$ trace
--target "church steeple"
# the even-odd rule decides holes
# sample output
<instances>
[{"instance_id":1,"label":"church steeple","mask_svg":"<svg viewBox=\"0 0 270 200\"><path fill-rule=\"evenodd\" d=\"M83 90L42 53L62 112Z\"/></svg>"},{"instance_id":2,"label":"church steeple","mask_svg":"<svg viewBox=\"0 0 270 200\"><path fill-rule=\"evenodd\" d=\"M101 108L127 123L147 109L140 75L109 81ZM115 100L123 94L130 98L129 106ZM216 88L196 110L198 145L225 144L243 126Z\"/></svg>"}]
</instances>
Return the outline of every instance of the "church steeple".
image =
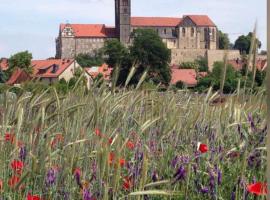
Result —
<instances>
[{"instance_id":1,"label":"church steeple","mask_svg":"<svg viewBox=\"0 0 270 200\"><path fill-rule=\"evenodd\" d=\"M125 45L127 45L130 41L130 33L131 29L130 27L131 9L131 0L115 0L115 25L120 42L121 42Z\"/></svg>"}]
</instances>

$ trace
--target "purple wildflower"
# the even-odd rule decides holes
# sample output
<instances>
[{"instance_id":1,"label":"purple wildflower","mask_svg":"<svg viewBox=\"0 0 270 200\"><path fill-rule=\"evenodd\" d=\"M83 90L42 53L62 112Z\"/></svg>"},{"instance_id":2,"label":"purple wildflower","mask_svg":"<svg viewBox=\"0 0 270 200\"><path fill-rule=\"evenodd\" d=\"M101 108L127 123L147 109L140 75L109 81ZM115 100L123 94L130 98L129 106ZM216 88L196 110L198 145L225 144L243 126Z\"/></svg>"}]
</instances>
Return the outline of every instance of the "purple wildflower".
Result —
<instances>
[{"instance_id":1,"label":"purple wildflower","mask_svg":"<svg viewBox=\"0 0 270 200\"><path fill-rule=\"evenodd\" d=\"M185 180L186 175L186 171L183 165L181 165L178 169L174 176L174 178L176 178L175 182Z\"/></svg>"},{"instance_id":2,"label":"purple wildflower","mask_svg":"<svg viewBox=\"0 0 270 200\"><path fill-rule=\"evenodd\" d=\"M250 112L248 115L248 120L250 124L253 131L256 131L256 129L254 121L252 116Z\"/></svg>"},{"instance_id":3,"label":"purple wildflower","mask_svg":"<svg viewBox=\"0 0 270 200\"><path fill-rule=\"evenodd\" d=\"M235 200L236 198L236 194L234 190L231 195L231 200Z\"/></svg>"},{"instance_id":4,"label":"purple wildflower","mask_svg":"<svg viewBox=\"0 0 270 200\"><path fill-rule=\"evenodd\" d=\"M89 200L93 199L91 198L91 194L89 190L90 189L83 189L83 200Z\"/></svg>"},{"instance_id":5,"label":"purple wildflower","mask_svg":"<svg viewBox=\"0 0 270 200\"><path fill-rule=\"evenodd\" d=\"M152 175L152 180L153 182L157 182L158 180L158 175L156 171L154 171Z\"/></svg>"},{"instance_id":6,"label":"purple wildflower","mask_svg":"<svg viewBox=\"0 0 270 200\"><path fill-rule=\"evenodd\" d=\"M54 185L56 181L56 175L57 171L56 170L51 168L51 169L48 170L45 182L46 182L46 186L48 187Z\"/></svg>"},{"instance_id":7,"label":"purple wildflower","mask_svg":"<svg viewBox=\"0 0 270 200\"><path fill-rule=\"evenodd\" d=\"M214 174L212 170L209 170L209 186L212 192L213 190L214 192L215 184L215 179Z\"/></svg>"},{"instance_id":8,"label":"purple wildflower","mask_svg":"<svg viewBox=\"0 0 270 200\"><path fill-rule=\"evenodd\" d=\"M200 192L203 194L205 194L209 193L209 189L206 187L202 187L204 188L201 188Z\"/></svg>"},{"instance_id":9,"label":"purple wildflower","mask_svg":"<svg viewBox=\"0 0 270 200\"><path fill-rule=\"evenodd\" d=\"M25 161L27 155L27 151L25 146L23 146L20 148L19 157L21 161Z\"/></svg>"}]
</instances>

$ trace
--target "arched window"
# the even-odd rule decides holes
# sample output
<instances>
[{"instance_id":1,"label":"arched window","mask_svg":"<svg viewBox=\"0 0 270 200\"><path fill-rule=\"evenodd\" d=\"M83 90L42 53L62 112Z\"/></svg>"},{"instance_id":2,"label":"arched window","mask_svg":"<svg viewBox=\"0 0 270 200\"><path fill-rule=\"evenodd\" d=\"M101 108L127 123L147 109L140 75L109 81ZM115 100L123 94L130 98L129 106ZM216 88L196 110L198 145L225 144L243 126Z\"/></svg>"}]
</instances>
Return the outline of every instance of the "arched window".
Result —
<instances>
[{"instance_id":1,"label":"arched window","mask_svg":"<svg viewBox=\"0 0 270 200\"><path fill-rule=\"evenodd\" d=\"M191 29L191 37L194 37L195 31L193 27Z\"/></svg>"},{"instance_id":2,"label":"arched window","mask_svg":"<svg viewBox=\"0 0 270 200\"><path fill-rule=\"evenodd\" d=\"M182 28L182 36L185 37L186 33L186 29L184 28Z\"/></svg>"}]
</instances>

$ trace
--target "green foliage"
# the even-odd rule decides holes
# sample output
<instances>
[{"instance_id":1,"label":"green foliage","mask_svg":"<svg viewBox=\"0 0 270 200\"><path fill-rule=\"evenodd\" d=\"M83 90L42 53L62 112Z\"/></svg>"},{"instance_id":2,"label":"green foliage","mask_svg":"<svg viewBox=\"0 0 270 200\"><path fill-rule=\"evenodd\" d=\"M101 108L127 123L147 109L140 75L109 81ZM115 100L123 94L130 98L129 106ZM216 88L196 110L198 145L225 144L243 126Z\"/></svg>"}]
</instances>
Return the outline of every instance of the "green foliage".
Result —
<instances>
[{"instance_id":1,"label":"green foliage","mask_svg":"<svg viewBox=\"0 0 270 200\"><path fill-rule=\"evenodd\" d=\"M181 69L193 69L197 70L199 67L198 63L196 62L184 62L180 64Z\"/></svg>"},{"instance_id":2,"label":"green foliage","mask_svg":"<svg viewBox=\"0 0 270 200\"><path fill-rule=\"evenodd\" d=\"M123 60L127 55L128 57L128 50L120 41L116 39L111 39L113 40L108 40L106 41L102 51L104 52L105 60L105 61L109 66L114 68L117 65L121 64Z\"/></svg>"},{"instance_id":3,"label":"green foliage","mask_svg":"<svg viewBox=\"0 0 270 200\"><path fill-rule=\"evenodd\" d=\"M31 66L32 54L27 51L22 51L24 52L20 52L13 55L8 59L9 65L9 71L13 71L13 69L17 67L25 70L29 73L32 69Z\"/></svg>"},{"instance_id":4,"label":"green foliage","mask_svg":"<svg viewBox=\"0 0 270 200\"><path fill-rule=\"evenodd\" d=\"M198 82L197 89L200 91L204 90L212 86L214 90L219 90L222 78L224 66L224 63L222 62L215 62L213 68L212 72L207 75L206 77L202 78L200 78ZM228 64L227 67L226 77L224 87L224 93L231 93L235 91L237 87L239 77L240 78L241 78L241 74L239 72L235 71L232 65Z\"/></svg>"},{"instance_id":5,"label":"green foliage","mask_svg":"<svg viewBox=\"0 0 270 200\"><path fill-rule=\"evenodd\" d=\"M230 43L229 37L228 34L224 33L223 32L219 30L218 32L219 42L219 49L229 49Z\"/></svg>"},{"instance_id":6,"label":"green foliage","mask_svg":"<svg viewBox=\"0 0 270 200\"><path fill-rule=\"evenodd\" d=\"M208 70L208 63L207 58L204 58L202 57L197 59L193 62L184 62L180 64L180 68L183 69L195 69L196 71L203 72L207 72Z\"/></svg>"},{"instance_id":7,"label":"green foliage","mask_svg":"<svg viewBox=\"0 0 270 200\"><path fill-rule=\"evenodd\" d=\"M130 53L133 61L139 63L139 68L135 76L138 81L138 76L140 76L145 69L149 69L149 71L146 81L152 80L156 84L160 83L166 85L170 84L171 77L171 73L169 65L171 57L171 52L162 41L161 39L155 31L151 29L137 29L132 33L133 40L133 44L130 48Z\"/></svg>"},{"instance_id":8,"label":"green foliage","mask_svg":"<svg viewBox=\"0 0 270 200\"><path fill-rule=\"evenodd\" d=\"M253 33L250 32L247 36L243 35L239 36L237 40L235 41L234 48L240 50L241 54L245 53L248 54L250 50L252 37ZM261 44L261 43L257 38L258 47L260 50Z\"/></svg>"},{"instance_id":9,"label":"green foliage","mask_svg":"<svg viewBox=\"0 0 270 200\"><path fill-rule=\"evenodd\" d=\"M183 89L185 86L183 82L182 81L178 81L177 83L176 81L175 87L178 89Z\"/></svg>"},{"instance_id":10,"label":"green foliage","mask_svg":"<svg viewBox=\"0 0 270 200\"><path fill-rule=\"evenodd\" d=\"M76 60L81 67L86 68L84 67L100 66L104 63L104 61L100 52L96 52L92 55L86 54L79 54L76 58Z\"/></svg>"}]
</instances>

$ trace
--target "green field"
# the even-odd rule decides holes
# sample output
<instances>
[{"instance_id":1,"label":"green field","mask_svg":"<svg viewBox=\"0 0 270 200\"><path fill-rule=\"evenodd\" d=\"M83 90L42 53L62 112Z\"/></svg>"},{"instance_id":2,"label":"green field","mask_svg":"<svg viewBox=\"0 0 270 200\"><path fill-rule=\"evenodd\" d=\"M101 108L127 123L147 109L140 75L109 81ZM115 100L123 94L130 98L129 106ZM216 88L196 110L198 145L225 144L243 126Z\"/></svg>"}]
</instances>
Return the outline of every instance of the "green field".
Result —
<instances>
[{"instance_id":1,"label":"green field","mask_svg":"<svg viewBox=\"0 0 270 200\"><path fill-rule=\"evenodd\" d=\"M78 89L63 96L59 94L51 87L46 92L24 93L17 97L13 97L8 93L3 93L0 99L0 117L1 123L0 146L0 199L27 199L27 194L36 195L43 199L50 200L57 199L61 200L128 199L144 200L173 199L216 199L220 200L237 199L265 199L265 196L256 196L247 191L248 185L257 182L265 182L266 158L265 138L266 134L266 98L264 90L251 95L238 94L226 96L222 103L213 103L217 95L210 91L204 95L195 95L187 91L173 92L165 92L133 90L123 90L113 93L104 87L91 89L87 93ZM202 153L198 148L198 142L207 145L208 150ZM14 160L23 165L14 165Z\"/></svg>"}]
</instances>

